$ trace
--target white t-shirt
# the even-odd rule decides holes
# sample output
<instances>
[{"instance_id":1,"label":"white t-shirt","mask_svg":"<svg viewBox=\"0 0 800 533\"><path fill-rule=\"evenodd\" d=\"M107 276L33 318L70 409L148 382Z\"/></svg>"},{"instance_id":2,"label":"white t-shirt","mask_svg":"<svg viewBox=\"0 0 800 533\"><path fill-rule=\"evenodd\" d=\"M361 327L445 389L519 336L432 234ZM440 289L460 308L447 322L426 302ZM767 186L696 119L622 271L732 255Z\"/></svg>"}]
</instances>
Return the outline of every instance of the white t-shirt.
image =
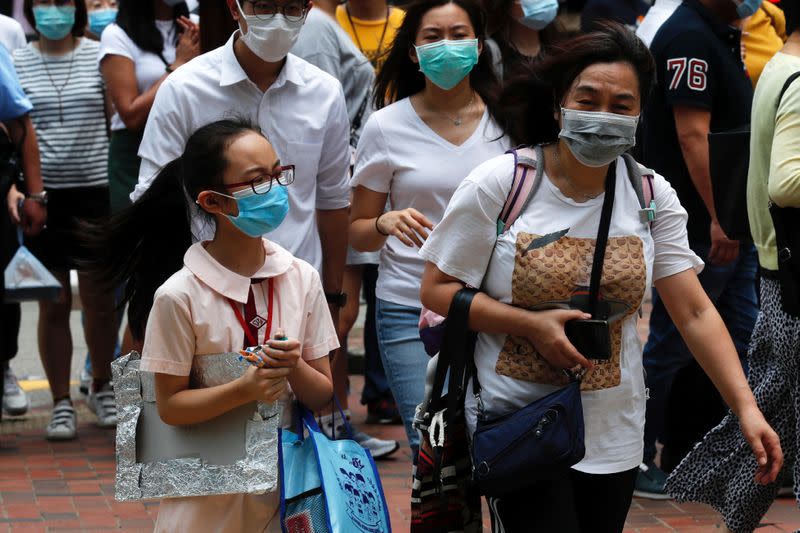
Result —
<instances>
[{"instance_id":1,"label":"white t-shirt","mask_svg":"<svg viewBox=\"0 0 800 533\"><path fill-rule=\"evenodd\" d=\"M20 23L10 17L0 14L0 45L5 46L9 53L26 45L26 39L24 31Z\"/></svg>"},{"instance_id":2,"label":"white t-shirt","mask_svg":"<svg viewBox=\"0 0 800 533\"><path fill-rule=\"evenodd\" d=\"M604 195L580 204L563 195L546 175L531 202L507 232L496 238L496 219L506 199L514 173L512 155L504 155L485 162L466 178L454 195L442 220L419 253L446 273L483 290L497 300L523 307L553 308L567 301L571 295L588 287L595 242ZM647 289L653 281L693 268L699 271L703 263L689 248L686 230L687 215L666 179L655 175L654 187L658 216L651 228L640 219L638 198L628 178L623 159L619 157L614 205L600 295L611 304L612 359L603 362L597 361L594 372L584 378L582 399L584 412L586 455L574 468L592 474L616 473L636 467L642 460L645 396L641 343L636 326L638 313ZM559 388L562 376L541 359L528 341L503 334L479 334L474 358L488 418L513 412ZM476 420L475 398L469 393L466 404L468 426L474 431Z\"/></svg>"},{"instance_id":3,"label":"white t-shirt","mask_svg":"<svg viewBox=\"0 0 800 533\"><path fill-rule=\"evenodd\" d=\"M418 116L409 99L405 98L374 113L366 124L357 148L355 169L351 182L353 188L360 186L381 193L388 193L391 210L402 210L410 207L419 211L435 224L439 222L453 193L465 177L479 164L505 152L510 146L510 141L486 111L473 135L458 147L438 135ZM411 307L421 307L418 293L425 264L416 247L408 247L395 237L389 237L381 251L376 296L384 300Z\"/></svg>"},{"instance_id":4,"label":"white t-shirt","mask_svg":"<svg viewBox=\"0 0 800 533\"><path fill-rule=\"evenodd\" d=\"M682 0L656 0L655 4L649 9L641 23L636 30L636 34L649 48L656 34L660 28L672 15L682 2Z\"/></svg>"},{"instance_id":5,"label":"white t-shirt","mask_svg":"<svg viewBox=\"0 0 800 533\"><path fill-rule=\"evenodd\" d=\"M169 64L175 61L176 47L175 41L177 28L173 21L166 21L156 20L155 23L163 37L164 45L162 52L163 60L155 53L144 51L138 47L122 28L115 24L111 24L103 31L100 42L99 61L108 55L117 55L125 57L134 62L138 89L140 94L144 92L164 75L166 67L164 60ZM116 112L111 121L111 130L116 131L126 129L125 125Z\"/></svg>"}]
</instances>

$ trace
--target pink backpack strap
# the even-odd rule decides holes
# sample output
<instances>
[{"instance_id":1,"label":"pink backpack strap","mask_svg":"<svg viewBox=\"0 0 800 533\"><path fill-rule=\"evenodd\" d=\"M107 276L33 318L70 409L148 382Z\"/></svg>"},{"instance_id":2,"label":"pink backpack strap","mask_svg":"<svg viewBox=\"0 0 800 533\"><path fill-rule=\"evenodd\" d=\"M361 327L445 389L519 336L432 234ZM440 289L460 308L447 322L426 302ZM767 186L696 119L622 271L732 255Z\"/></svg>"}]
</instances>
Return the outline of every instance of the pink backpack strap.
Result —
<instances>
[{"instance_id":1,"label":"pink backpack strap","mask_svg":"<svg viewBox=\"0 0 800 533\"><path fill-rule=\"evenodd\" d=\"M541 156L541 148L521 147L508 152L513 154L515 172L511 187L497 222L497 234L499 235L507 231L517 219L527 205L541 179L542 172L541 165L537 165L537 161Z\"/></svg>"},{"instance_id":2,"label":"pink backpack strap","mask_svg":"<svg viewBox=\"0 0 800 533\"><path fill-rule=\"evenodd\" d=\"M657 216L654 188L654 171L645 168L638 164L630 154L626 153L623 156L627 169L629 180L635 191L639 201L640 207L639 212L642 222L651 225Z\"/></svg>"}]
</instances>

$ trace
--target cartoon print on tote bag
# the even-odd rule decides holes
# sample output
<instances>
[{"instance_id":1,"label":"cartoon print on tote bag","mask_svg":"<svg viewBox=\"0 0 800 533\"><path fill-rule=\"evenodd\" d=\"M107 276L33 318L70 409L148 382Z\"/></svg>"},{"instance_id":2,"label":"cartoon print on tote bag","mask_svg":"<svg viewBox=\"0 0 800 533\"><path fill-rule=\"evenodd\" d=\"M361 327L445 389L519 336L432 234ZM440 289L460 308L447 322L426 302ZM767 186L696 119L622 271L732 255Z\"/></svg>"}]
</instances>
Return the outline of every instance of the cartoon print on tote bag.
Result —
<instances>
[{"instance_id":1,"label":"cartoon print on tote bag","mask_svg":"<svg viewBox=\"0 0 800 533\"><path fill-rule=\"evenodd\" d=\"M588 288L596 239L566 237L567 230L543 236L522 232L517 235L515 265L512 280L512 305L530 309L566 308L574 296L589 292ZM646 286L646 266L641 238L634 236L608 238L599 298L608 303L611 313L609 317L612 345L612 357L607 361L593 361L596 367L585 376L582 382L581 390L599 390L617 386L620 382L620 359L623 321L637 311L641 305ZM528 339L508 335L496 365L496 372L500 375L543 384L565 385L568 379L558 370L551 367L537 352Z\"/></svg>"}]
</instances>

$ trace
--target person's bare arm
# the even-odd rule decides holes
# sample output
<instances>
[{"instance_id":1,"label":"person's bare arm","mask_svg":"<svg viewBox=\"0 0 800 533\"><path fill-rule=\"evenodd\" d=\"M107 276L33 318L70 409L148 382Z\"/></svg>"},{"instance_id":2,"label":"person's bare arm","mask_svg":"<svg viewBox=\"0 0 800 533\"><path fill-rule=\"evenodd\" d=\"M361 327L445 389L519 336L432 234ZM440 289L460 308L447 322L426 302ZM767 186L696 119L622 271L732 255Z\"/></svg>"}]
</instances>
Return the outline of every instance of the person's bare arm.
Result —
<instances>
[{"instance_id":1,"label":"person's bare arm","mask_svg":"<svg viewBox=\"0 0 800 533\"><path fill-rule=\"evenodd\" d=\"M701 198L711 218L710 234L711 238L711 248L708 259L715 264L725 264L734 261L738 255L739 247L739 242L728 238L719 225L713 197L710 167L708 135L710 131L711 112L702 108L682 105L675 105L672 110L682 154L694 186Z\"/></svg>"},{"instance_id":2,"label":"person's bare arm","mask_svg":"<svg viewBox=\"0 0 800 533\"><path fill-rule=\"evenodd\" d=\"M134 63L131 59L118 55L111 54L106 56L101 60L100 67L109 94L114 107L128 130L139 131L143 129L145 125L159 87L168 76L166 69L163 76L142 93L139 92ZM184 29L177 46L175 61L169 66L174 70L191 60L199 54L199 29L191 20L180 18L179 23Z\"/></svg>"},{"instance_id":3,"label":"person's bare arm","mask_svg":"<svg viewBox=\"0 0 800 533\"><path fill-rule=\"evenodd\" d=\"M783 456L778 436L767 423L757 405L744 373L733 342L719 314L702 287L694 270L690 270L658 280L654 284L671 318L693 355L717 388L732 411L738 417L744 436L751 447L759 465L755 479L760 483L769 483L776 479L783 462Z\"/></svg>"},{"instance_id":4,"label":"person's bare arm","mask_svg":"<svg viewBox=\"0 0 800 533\"><path fill-rule=\"evenodd\" d=\"M324 291L328 293L341 293L347 252L348 236L347 232L348 222L348 208L330 210L317 209L317 219L322 250L323 265L322 266L321 279ZM339 307L331 305L330 310L334 323L338 327Z\"/></svg>"},{"instance_id":5,"label":"person's bare arm","mask_svg":"<svg viewBox=\"0 0 800 533\"><path fill-rule=\"evenodd\" d=\"M260 401L269 403L277 401L287 392L287 377L290 372L290 368L261 368L249 367L243 376L226 384L207 388L189 389L189 376L177 376L159 373L155 373L156 403L160 417L167 424L177 426L197 424L213 419L249 402Z\"/></svg>"},{"instance_id":6,"label":"person's bare arm","mask_svg":"<svg viewBox=\"0 0 800 533\"><path fill-rule=\"evenodd\" d=\"M40 153L36 133L29 115L24 116L4 123L14 144L20 147L22 173L27 193L36 194L44 191L43 181L41 173ZM7 198L10 217L15 224L22 224L25 235L32 236L38 235L46 224L47 216L46 207L40 202L28 199L24 201L22 214L18 209L18 202L20 194L14 187Z\"/></svg>"},{"instance_id":7,"label":"person's bare arm","mask_svg":"<svg viewBox=\"0 0 800 533\"><path fill-rule=\"evenodd\" d=\"M143 129L153 104L158 89L167 76L167 72L149 88L140 94L137 85L134 62L129 58L118 55L106 55L101 62L101 71L107 87L112 102L116 111L128 130L139 131Z\"/></svg>"},{"instance_id":8,"label":"person's bare arm","mask_svg":"<svg viewBox=\"0 0 800 533\"><path fill-rule=\"evenodd\" d=\"M395 236L408 247L416 246L421 248L434 224L414 208L384 212L388 194L374 191L363 186L359 186L354 189L350 219L350 234L351 246L360 251L377 251L383 246L389 235Z\"/></svg>"},{"instance_id":9,"label":"person's bare arm","mask_svg":"<svg viewBox=\"0 0 800 533\"><path fill-rule=\"evenodd\" d=\"M570 320L592 318L588 314L575 310L566 310L530 311L500 302L482 292L476 295L470 308L469 325L472 330L492 334L508 334L528 339L553 368L568 369L580 366L588 369L593 367L592 363L578 352L568 340L564 331L564 324ZM448 314L451 301L457 292L466 286L463 282L444 273L433 263L427 262L423 276L420 295L422 303L425 307L443 316Z\"/></svg>"}]
</instances>

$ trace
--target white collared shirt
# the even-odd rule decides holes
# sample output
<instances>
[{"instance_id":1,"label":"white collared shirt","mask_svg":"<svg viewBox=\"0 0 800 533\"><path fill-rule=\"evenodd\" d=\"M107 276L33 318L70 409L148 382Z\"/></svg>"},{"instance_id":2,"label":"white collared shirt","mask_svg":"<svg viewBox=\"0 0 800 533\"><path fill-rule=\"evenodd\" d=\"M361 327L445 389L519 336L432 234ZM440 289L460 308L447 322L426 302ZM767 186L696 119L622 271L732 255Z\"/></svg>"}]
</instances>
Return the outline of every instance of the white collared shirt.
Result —
<instances>
[{"instance_id":1,"label":"white collared shirt","mask_svg":"<svg viewBox=\"0 0 800 533\"><path fill-rule=\"evenodd\" d=\"M259 126L276 151L282 163L296 165L295 182L288 188L290 207L286 221L267 237L321 271L322 253L315 211L347 208L349 204L349 122L341 84L336 79L290 53L275 82L264 93L249 79L234 55L233 44L238 31L221 47L196 58L169 76L160 87L148 119L139 151L141 162L139 181L131 197L134 201L142 195L162 167L182 154L187 140L200 127L225 118L246 118ZM191 222L195 241L213 237L213 228L196 215Z\"/></svg>"}]
</instances>

